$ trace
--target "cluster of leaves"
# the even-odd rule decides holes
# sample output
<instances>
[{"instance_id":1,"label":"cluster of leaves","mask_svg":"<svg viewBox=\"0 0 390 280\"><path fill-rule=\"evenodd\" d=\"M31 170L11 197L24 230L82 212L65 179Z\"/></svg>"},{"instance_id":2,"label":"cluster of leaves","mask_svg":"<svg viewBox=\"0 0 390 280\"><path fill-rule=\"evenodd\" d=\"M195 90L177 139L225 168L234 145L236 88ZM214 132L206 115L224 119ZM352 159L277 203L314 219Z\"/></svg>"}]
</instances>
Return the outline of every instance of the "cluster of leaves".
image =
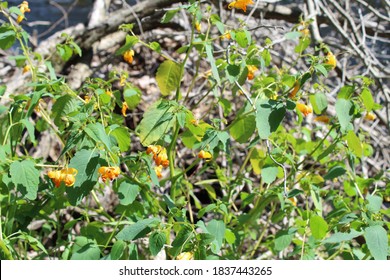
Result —
<instances>
[{"instance_id":1,"label":"cluster of leaves","mask_svg":"<svg viewBox=\"0 0 390 280\"><path fill-rule=\"evenodd\" d=\"M5 98L6 86L1 86L0 124L1 248L2 258L30 258L31 250L36 252L35 258L88 259L135 259L150 258L164 251L167 258L175 258L184 252L191 252L195 259L242 259L259 258L267 252L266 258L275 258L281 254L286 258L301 259L327 258L362 259L386 259L389 255L386 217L390 216L390 211L382 209L383 200L389 201L390 189L384 171L367 178L359 171L366 158L373 154L368 135L354 129L354 121L381 107L376 104L369 88L371 81L365 77L357 77L353 84L343 86L338 92L334 116L329 116L329 122L312 125L295 105L300 101L311 105L315 115L324 116L331 106L327 97L329 90L324 83L333 67L326 60L327 46L319 46L314 55L308 52L311 40L305 31L307 22L297 25L284 38L296 42L295 52L297 61L303 60L308 68L296 73L290 68L277 69L272 63L271 50L274 44L270 38L258 43L243 22L234 27L225 25L209 5L194 1L168 11L161 21L166 23L173 19L178 11L183 10L192 17L193 27L189 43L176 51L184 55L183 61L176 61L164 55L158 42L144 42L132 32L132 25L120 26L130 34L116 55L123 55L139 44L160 54L166 59L157 69L156 80L162 97L147 109L134 132L124 125L124 114L138 107L143 93L129 81L127 72L111 72L108 79L92 78L85 82L79 90L72 90L64 78L57 76L51 62L28 47L28 35L12 18L18 7L8 8L6 2L2 2L0 9L9 22L0 27L0 48L7 49L17 42L23 52L15 58L17 67L29 66L31 81L26 92L16 92ZM54 136L61 147L57 159L35 158L30 151L34 147L40 147L39 141L45 133ZM156 174L152 157L145 152L149 145L166 146L169 165L161 181ZM77 172L73 186L56 186L47 175L49 169L74 168ZM71 37L66 36L66 43L57 46L58 56L65 60L82 53ZM112 182L99 180L99 167L121 166L121 175ZM119 199L113 210L106 209L98 194L108 187L112 189ZM184 88L183 80L188 62L193 56L196 69L190 86ZM190 93L200 80L205 80L207 89L194 98ZM182 146L192 157L189 164L177 155ZM196 156L201 151L206 151L213 156L207 162ZM132 151L132 141L140 142L145 150ZM226 46L219 57L215 48L216 41ZM200 73L203 60L207 62L210 70ZM252 80L248 81L248 72L258 69ZM196 118L194 111L201 108L204 114ZM69 213L73 218L63 222L65 213ZM43 220L43 225L37 228L31 225ZM203 33L199 23L208 27Z\"/></svg>"}]
</instances>

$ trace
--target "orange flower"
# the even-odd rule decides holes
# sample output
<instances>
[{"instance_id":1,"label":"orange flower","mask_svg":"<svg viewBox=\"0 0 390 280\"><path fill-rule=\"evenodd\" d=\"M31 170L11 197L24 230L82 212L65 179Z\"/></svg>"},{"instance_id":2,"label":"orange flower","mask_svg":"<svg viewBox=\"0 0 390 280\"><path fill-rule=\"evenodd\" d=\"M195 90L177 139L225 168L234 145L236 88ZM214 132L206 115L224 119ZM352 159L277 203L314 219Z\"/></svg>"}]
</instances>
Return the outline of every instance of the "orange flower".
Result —
<instances>
[{"instance_id":1,"label":"orange flower","mask_svg":"<svg viewBox=\"0 0 390 280\"><path fill-rule=\"evenodd\" d=\"M295 197L290 197L292 198L288 198L296 208L297 205L297 198Z\"/></svg>"},{"instance_id":2,"label":"orange flower","mask_svg":"<svg viewBox=\"0 0 390 280\"><path fill-rule=\"evenodd\" d=\"M134 50L128 50L124 52L123 55L124 60L130 64L133 62Z\"/></svg>"},{"instance_id":3,"label":"orange flower","mask_svg":"<svg viewBox=\"0 0 390 280\"><path fill-rule=\"evenodd\" d=\"M128 108L128 106L126 102L123 102L121 111L123 116L126 117L126 112Z\"/></svg>"},{"instance_id":4,"label":"orange flower","mask_svg":"<svg viewBox=\"0 0 390 280\"><path fill-rule=\"evenodd\" d=\"M369 112L365 115L364 119L367 120L372 121L376 119L376 115L370 112Z\"/></svg>"},{"instance_id":5,"label":"orange flower","mask_svg":"<svg viewBox=\"0 0 390 280\"><path fill-rule=\"evenodd\" d=\"M159 145L152 145L148 146L146 153L148 154L153 153L153 154L157 154L161 151L162 147Z\"/></svg>"},{"instance_id":6,"label":"orange flower","mask_svg":"<svg viewBox=\"0 0 390 280\"><path fill-rule=\"evenodd\" d=\"M198 153L198 158L203 159L207 160L205 161L210 161L212 158L212 154L209 152L202 150Z\"/></svg>"},{"instance_id":7,"label":"orange flower","mask_svg":"<svg viewBox=\"0 0 390 280\"><path fill-rule=\"evenodd\" d=\"M297 92L299 91L300 87L300 83L297 81L296 81L293 88L291 92L290 92L288 97L290 98L294 98L295 97Z\"/></svg>"},{"instance_id":8,"label":"orange flower","mask_svg":"<svg viewBox=\"0 0 390 280\"><path fill-rule=\"evenodd\" d=\"M306 117L307 116L311 113L312 113L312 109L311 107L306 105L302 103L297 103L296 106L299 111Z\"/></svg>"},{"instance_id":9,"label":"orange flower","mask_svg":"<svg viewBox=\"0 0 390 280\"><path fill-rule=\"evenodd\" d=\"M75 182L75 176L77 175L78 171L74 168L65 168L65 169L54 171L50 171L48 172L48 176L54 183L56 187L59 187L62 181L63 182L64 182L67 187L73 186Z\"/></svg>"},{"instance_id":10,"label":"orange flower","mask_svg":"<svg viewBox=\"0 0 390 280\"><path fill-rule=\"evenodd\" d=\"M23 1L21 5L19 6L20 11L23 15L18 15L17 19L17 23L19 23L25 18L24 15L27 11L28 12L32 11L29 9L29 5L27 1Z\"/></svg>"},{"instance_id":11,"label":"orange flower","mask_svg":"<svg viewBox=\"0 0 390 280\"><path fill-rule=\"evenodd\" d=\"M303 37L308 37L310 34L310 32L308 28L305 28L299 31L301 32Z\"/></svg>"},{"instance_id":12,"label":"orange flower","mask_svg":"<svg viewBox=\"0 0 390 280\"><path fill-rule=\"evenodd\" d=\"M169 166L169 162L166 148L162 147L159 145L149 145L146 152L148 154L153 153L153 160L154 160L156 165L158 166L163 165L161 166L165 167Z\"/></svg>"},{"instance_id":13,"label":"orange flower","mask_svg":"<svg viewBox=\"0 0 390 280\"><path fill-rule=\"evenodd\" d=\"M156 174L158 178L162 178L162 173L161 173L163 169L163 166L161 165L157 165L159 166L155 166L154 169Z\"/></svg>"},{"instance_id":14,"label":"orange flower","mask_svg":"<svg viewBox=\"0 0 390 280\"><path fill-rule=\"evenodd\" d=\"M247 5L252 4L254 4L255 3L251 0L239 0L231 2L228 6L229 9L235 8L238 9L242 9L245 13L246 11Z\"/></svg>"},{"instance_id":15,"label":"orange flower","mask_svg":"<svg viewBox=\"0 0 390 280\"><path fill-rule=\"evenodd\" d=\"M85 102L88 103L90 102L91 98L89 95L85 95L84 98Z\"/></svg>"},{"instance_id":16,"label":"orange flower","mask_svg":"<svg viewBox=\"0 0 390 280\"><path fill-rule=\"evenodd\" d=\"M329 51L326 56L325 63L333 67L331 68L334 69L336 67L337 63L336 57L335 57L333 53Z\"/></svg>"},{"instance_id":17,"label":"orange flower","mask_svg":"<svg viewBox=\"0 0 390 280\"><path fill-rule=\"evenodd\" d=\"M101 174L102 181L104 182L108 179L113 180L119 176L120 174L120 169L118 166L112 167L103 166L98 169L98 173Z\"/></svg>"},{"instance_id":18,"label":"orange flower","mask_svg":"<svg viewBox=\"0 0 390 280\"><path fill-rule=\"evenodd\" d=\"M26 72L30 71L30 66L29 65L26 65L23 67L22 74L28 73Z\"/></svg>"},{"instance_id":19,"label":"orange flower","mask_svg":"<svg viewBox=\"0 0 390 280\"><path fill-rule=\"evenodd\" d=\"M318 116L314 118L314 122L315 121L321 122L326 124L330 122L330 118L328 116L322 115L323 116Z\"/></svg>"},{"instance_id":20,"label":"orange flower","mask_svg":"<svg viewBox=\"0 0 390 280\"><path fill-rule=\"evenodd\" d=\"M230 40L231 39L231 35L230 32L226 32L226 33L219 37L222 39Z\"/></svg>"},{"instance_id":21,"label":"orange flower","mask_svg":"<svg viewBox=\"0 0 390 280\"><path fill-rule=\"evenodd\" d=\"M254 74L257 70L258 72L258 68L252 65L247 65L248 71L248 72L247 76L248 80L253 80L254 78Z\"/></svg>"}]
</instances>

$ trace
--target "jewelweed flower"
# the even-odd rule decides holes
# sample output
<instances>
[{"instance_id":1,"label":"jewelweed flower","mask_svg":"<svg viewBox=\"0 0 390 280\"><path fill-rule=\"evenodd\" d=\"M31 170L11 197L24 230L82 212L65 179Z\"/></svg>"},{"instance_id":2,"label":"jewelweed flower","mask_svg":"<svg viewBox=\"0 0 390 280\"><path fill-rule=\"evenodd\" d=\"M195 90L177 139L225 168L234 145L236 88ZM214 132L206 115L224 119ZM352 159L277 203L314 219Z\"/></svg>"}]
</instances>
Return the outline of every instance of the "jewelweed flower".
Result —
<instances>
[{"instance_id":1,"label":"jewelweed flower","mask_svg":"<svg viewBox=\"0 0 390 280\"><path fill-rule=\"evenodd\" d=\"M156 165L158 166L161 165L164 167L165 167L169 166L169 162L166 148L163 147L159 145L149 145L146 152L148 154L153 154L153 160L154 160Z\"/></svg>"},{"instance_id":2,"label":"jewelweed flower","mask_svg":"<svg viewBox=\"0 0 390 280\"><path fill-rule=\"evenodd\" d=\"M20 14L17 18L17 23L19 23L25 18L24 15L26 12L30 12L31 10L29 9L29 5L27 1L23 1L22 4L20 4L19 8L21 13L23 14L21 16Z\"/></svg>"},{"instance_id":3,"label":"jewelweed flower","mask_svg":"<svg viewBox=\"0 0 390 280\"><path fill-rule=\"evenodd\" d=\"M56 187L59 187L62 181L63 182L64 182L67 187L73 186L75 182L75 176L77 175L78 171L74 168L65 168L65 169L54 171L49 171L47 175L54 183Z\"/></svg>"},{"instance_id":4,"label":"jewelweed flower","mask_svg":"<svg viewBox=\"0 0 390 280\"><path fill-rule=\"evenodd\" d=\"M29 65L25 65L23 68L22 73L23 74L27 73L30 69L30 66Z\"/></svg>"},{"instance_id":5,"label":"jewelweed flower","mask_svg":"<svg viewBox=\"0 0 390 280\"><path fill-rule=\"evenodd\" d=\"M227 32L219 37L222 39L230 40L231 39L231 35L230 32Z\"/></svg>"},{"instance_id":6,"label":"jewelweed flower","mask_svg":"<svg viewBox=\"0 0 390 280\"><path fill-rule=\"evenodd\" d=\"M212 154L209 152L202 150L198 153L198 158L203 159L207 160L205 161L210 161L212 158Z\"/></svg>"},{"instance_id":7,"label":"jewelweed flower","mask_svg":"<svg viewBox=\"0 0 390 280\"><path fill-rule=\"evenodd\" d=\"M322 115L320 116L318 116L314 118L314 122L315 121L321 122L327 124L330 122L330 118L328 116Z\"/></svg>"},{"instance_id":8,"label":"jewelweed flower","mask_svg":"<svg viewBox=\"0 0 390 280\"><path fill-rule=\"evenodd\" d=\"M368 112L365 116L364 119L367 120L372 121L376 119L375 113L374 115L372 112Z\"/></svg>"},{"instance_id":9,"label":"jewelweed flower","mask_svg":"<svg viewBox=\"0 0 390 280\"><path fill-rule=\"evenodd\" d=\"M248 71L248 72L247 76L248 80L253 80L254 78L254 74L257 70L258 72L258 68L252 65L247 65Z\"/></svg>"},{"instance_id":10,"label":"jewelweed flower","mask_svg":"<svg viewBox=\"0 0 390 280\"><path fill-rule=\"evenodd\" d=\"M158 178L162 178L162 173L161 173L163 169L163 166L161 165L157 165L159 166L155 166L154 169L156 174Z\"/></svg>"},{"instance_id":11,"label":"jewelweed flower","mask_svg":"<svg viewBox=\"0 0 390 280\"><path fill-rule=\"evenodd\" d=\"M302 103L297 103L296 105L298 110L306 117L307 116L311 113L312 113L312 109L311 107L306 105Z\"/></svg>"},{"instance_id":12,"label":"jewelweed flower","mask_svg":"<svg viewBox=\"0 0 390 280\"><path fill-rule=\"evenodd\" d=\"M289 98L293 98L295 97L297 92L299 91L300 87L300 83L297 81L296 81L293 88L289 94Z\"/></svg>"},{"instance_id":13,"label":"jewelweed flower","mask_svg":"<svg viewBox=\"0 0 390 280\"><path fill-rule=\"evenodd\" d=\"M195 23L195 28L200 34L201 30L201 23L197 21Z\"/></svg>"},{"instance_id":14,"label":"jewelweed flower","mask_svg":"<svg viewBox=\"0 0 390 280\"><path fill-rule=\"evenodd\" d=\"M124 60L130 64L133 62L134 52L134 50L128 50L124 52L123 55Z\"/></svg>"},{"instance_id":15,"label":"jewelweed flower","mask_svg":"<svg viewBox=\"0 0 390 280\"><path fill-rule=\"evenodd\" d=\"M128 106L126 102L123 102L121 111L123 116L126 117L126 112L128 108Z\"/></svg>"},{"instance_id":16,"label":"jewelweed flower","mask_svg":"<svg viewBox=\"0 0 390 280\"><path fill-rule=\"evenodd\" d=\"M244 10L242 11L246 12L247 5L252 4L254 4L253 0L236 0L238 1L234 1L229 4L228 7L230 9L234 8Z\"/></svg>"},{"instance_id":17,"label":"jewelweed flower","mask_svg":"<svg viewBox=\"0 0 390 280\"><path fill-rule=\"evenodd\" d=\"M337 63L337 61L335 55L331 52L329 51L326 56L325 63L333 67L331 68L334 69L336 67Z\"/></svg>"},{"instance_id":18,"label":"jewelweed flower","mask_svg":"<svg viewBox=\"0 0 390 280\"><path fill-rule=\"evenodd\" d=\"M288 198L296 208L297 205L297 201L296 197L290 197L292 198Z\"/></svg>"},{"instance_id":19,"label":"jewelweed flower","mask_svg":"<svg viewBox=\"0 0 390 280\"><path fill-rule=\"evenodd\" d=\"M126 76L125 75L121 75L120 80L119 82L120 86L124 86L126 81Z\"/></svg>"},{"instance_id":20,"label":"jewelweed flower","mask_svg":"<svg viewBox=\"0 0 390 280\"><path fill-rule=\"evenodd\" d=\"M179 254L176 258L176 260L192 260L193 258L193 253L191 252L183 252Z\"/></svg>"},{"instance_id":21,"label":"jewelweed flower","mask_svg":"<svg viewBox=\"0 0 390 280\"><path fill-rule=\"evenodd\" d=\"M104 182L108 179L112 180L116 178L120 175L120 168L117 166L113 167L101 166L98 170L98 172L101 176L103 182Z\"/></svg>"}]
</instances>

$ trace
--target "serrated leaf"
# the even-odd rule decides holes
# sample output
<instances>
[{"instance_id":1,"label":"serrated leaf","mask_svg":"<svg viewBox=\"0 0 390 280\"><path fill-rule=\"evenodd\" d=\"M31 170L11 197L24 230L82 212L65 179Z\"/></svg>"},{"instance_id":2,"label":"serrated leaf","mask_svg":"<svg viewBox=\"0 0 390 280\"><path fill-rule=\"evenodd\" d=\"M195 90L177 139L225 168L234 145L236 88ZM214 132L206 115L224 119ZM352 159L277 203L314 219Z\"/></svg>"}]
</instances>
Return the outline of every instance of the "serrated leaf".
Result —
<instances>
[{"instance_id":1,"label":"serrated leaf","mask_svg":"<svg viewBox=\"0 0 390 280\"><path fill-rule=\"evenodd\" d=\"M10 166L10 173L12 182L14 183L18 190L22 195L24 197L31 200L35 200L37 196L38 187L39 183L39 179L40 173L35 167L35 163L30 160L25 160L21 162L15 160Z\"/></svg>"},{"instance_id":2,"label":"serrated leaf","mask_svg":"<svg viewBox=\"0 0 390 280\"><path fill-rule=\"evenodd\" d=\"M150 235L149 240L149 248L151 252L152 255L155 256L159 253L165 244L166 242L166 235L162 232L154 232Z\"/></svg>"},{"instance_id":3,"label":"serrated leaf","mask_svg":"<svg viewBox=\"0 0 390 280\"><path fill-rule=\"evenodd\" d=\"M352 101L344 99L338 99L336 102L335 109L336 107L336 113L340 123L341 128L343 132L346 132L351 125L351 121L353 116L353 105Z\"/></svg>"},{"instance_id":4,"label":"serrated leaf","mask_svg":"<svg viewBox=\"0 0 390 280\"><path fill-rule=\"evenodd\" d=\"M310 218L310 220L309 224L312 234L316 239L320 239L324 238L327 233L328 229L328 225L326 221L320 216L315 215Z\"/></svg>"},{"instance_id":5,"label":"serrated leaf","mask_svg":"<svg viewBox=\"0 0 390 280\"><path fill-rule=\"evenodd\" d=\"M116 140L118 144L119 148L121 152L125 152L129 150L131 145L131 139L129 131L124 127L119 127L111 131L110 135L112 135Z\"/></svg>"},{"instance_id":6,"label":"serrated leaf","mask_svg":"<svg viewBox=\"0 0 390 280\"><path fill-rule=\"evenodd\" d=\"M272 132L276 131L285 116L286 110L284 106L281 102L277 102L273 100L268 100L266 101L262 101L256 104L257 109L256 116L256 124L260 138L263 139L267 139Z\"/></svg>"},{"instance_id":7,"label":"serrated leaf","mask_svg":"<svg viewBox=\"0 0 390 280\"><path fill-rule=\"evenodd\" d=\"M76 179L75 184L71 187L67 188L67 192L69 200L72 205L78 205L85 196L89 195L91 191L97 182L98 178L97 170L99 167L99 155L96 151L83 149L77 152L71 160L69 166L70 167L75 168L78 172L75 178Z\"/></svg>"},{"instance_id":8,"label":"serrated leaf","mask_svg":"<svg viewBox=\"0 0 390 280\"><path fill-rule=\"evenodd\" d=\"M338 177L341 176L346 173L346 171L344 167L340 166L333 166L324 177L325 180L333 180L333 179Z\"/></svg>"},{"instance_id":9,"label":"serrated leaf","mask_svg":"<svg viewBox=\"0 0 390 280\"><path fill-rule=\"evenodd\" d=\"M157 84L163 96L167 96L171 94L172 92L177 90L180 84L181 74L181 67L176 63L170 60L165 60L159 67L156 74L156 78Z\"/></svg>"},{"instance_id":10,"label":"serrated leaf","mask_svg":"<svg viewBox=\"0 0 390 280\"><path fill-rule=\"evenodd\" d=\"M171 129L173 125L175 120L174 116L172 112L176 106L171 106L164 101L159 101L153 105L149 110L145 112L144 116L137 128L141 142L145 146L151 145L157 141L165 135ZM161 106L165 104L167 106Z\"/></svg>"},{"instance_id":11,"label":"serrated leaf","mask_svg":"<svg viewBox=\"0 0 390 280\"><path fill-rule=\"evenodd\" d=\"M216 64L213 52L213 49L210 43L206 43L205 46L206 53L208 60L208 61L210 64L213 76L219 86L221 83L218 70Z\"/></svg>"},{"instance_id":12,"label":"serrated leaf","mask_svg":"<svg viewBox=\"0 0 390 280\"><path fill-rule=\"evenodd\" d=\"M249 115L243 118L238 117L238 121L234 122L234 123L229 130L231 135L237 142L241 143L245 143L252 136L254 131L255 131L256 125L256 121L255 116L251 115Z\"/></svg>"},{"instance_id":13,"label":"serrated leaf","mask_svg":"<svg viewBox=\"0 0 390 280\"><path fill-rule=\"evenodd\" d=\"M326 95L322 93L316 93L315 95L311 95L310 98L310 102L312 106L315 113L319 115L321 114L327 109L328 103Z\"/></svg>"},{"instance_id":14,"label":"serrated leaf","mask_svg":"<svg viewBox=\"0 0 390 280\"><path fill-rule=\"evenodd\" d=\"M360 140L356 135L353 130L349 130L346 137L347 144L349 148L355 156L361 158L363 154L363 148L362 144Z\"/></svg>"},{"instance_id":15,"label":"serrated leaf","mask_svg":"<svg viewBox=\"0 0 390 280\"><path fill-rule=\"evenodd\" d=\"M14 30L9 26L3 25L4 26L0 26L0 49L6 50L12 47L16 39L16 35Z\"/></svg>"},{"instance_id":16,"label":"serrated leaf","mask_svg":"<svg viewBox=\"0 0 390 280\"><path fill-rule=\"evenodd\" d=\"M147 218L149 219L144 219L136 222L135 224L129 225L125 227L116 235L117 239L121 240L128 241L134 240L145 236L145 235L151 231L151 228L156 227L160 221L160 219L158 218Z\"/></svg>"},{"instance_id":17,"label":"serrated leaf","mask_svg":"<svg viewBox=\"0 0 390 280\"><path fill-rule=\"evenodd\" d=\"M107 135L103 126L101 123L90 123L84 128L84 132L90 137L97 143L103 143L107 150L111 151L111 142L109 136Z\"/></svg>"},{"instance_id":18,"label":"serrated leaf","mask_svg":"<svg viewBox=\"0 0 390 280\"><path fill-rule=\"evenodd\" d=\"M322 241L322 243L326 244L327 243L340 243L344 241L349 241L363 234L362 232L357 232L356 230L352 229L351 230L349 233L339 232L338 232L334 234L328 238Z\"/></svg>"},{"instance_id":19,"label":"serrated leaf","mask_svg":"<svg viewBox=\"0 0 390 280\"><path fill-rule=\"evenodd\" d=\"M361 93L360 95L362 99L362 101L367 110L367 111L371 111L374 108L375 102L372 95L371 91L367 88L364 88Z\"/></svg>"},{"instance_id":20,"label":"serrated leaf","mask_svg":"<svg viewBox=\"0 0 390 280\"><path fill-rule=\"evenodd\" d=\"M270 184L276 179L278 172L278 167L270 166L269 166L261 169L261 173L262 179L265 183Z\"/></svg>"},{"instance_id":21,"label":"serrated leaf","mask_svg":"<svg viewBox=\"0 0 390 280\"><path fill-rule=\"evenodd\" d=\"M110 254L111 260L119 260L122 256L125 251L126 247L126 243L122 240L117 240L113 245Z\"/></svg>"},{"instance_id":22,"label":"serrated leaf","mask_svg":"<svg viewBox=\"0 0 390 280\"><path fill-rule=\"evenodd\" d=\"M124 181L120 184L120 185L118 189L118 197L120 200L120 204L124 205L128 205L132 203L140 192L140 189L138 185L136 184Z\"/></svg>"},{"instance_id":23,"label":"serrated leaf","mask_svg":"<svg viewBox=\"0 0 390 280\"><path fill-rule=\"evenodd\" d=\"M388 250L388 241L387 232L382 226L378 225L374 225L369 227L365 229L364 236L365 239L367 243L367 246L375 260L387 260Z\"/></svg>"},{"instance_id":24,"label":"serrated leaf","mask_svg":"<svg viewBox=\"0 0 390 280\"><path fill-rule=\"evenodd\" d=\"M77 103L73 97L71 95L67 94L57 99L52 108L52 114L54 119L54 123L58 126L60 127L64 127L64 123L62 119L61 118L66 116L70 113L76 111L78 107Z\"/></svg>"},{"instance_id":25,"label":"serrated leaf","mask_svg":"<svg viewBox=\"0 0 390 280\"><path fill-rule=\"evenodd\" d=\"M72 255L71 260L99 260L100 258L100 250L98 246L94 241L83 236L77 236L75 240L72 249Z\"/></svg>"}]
</instances>

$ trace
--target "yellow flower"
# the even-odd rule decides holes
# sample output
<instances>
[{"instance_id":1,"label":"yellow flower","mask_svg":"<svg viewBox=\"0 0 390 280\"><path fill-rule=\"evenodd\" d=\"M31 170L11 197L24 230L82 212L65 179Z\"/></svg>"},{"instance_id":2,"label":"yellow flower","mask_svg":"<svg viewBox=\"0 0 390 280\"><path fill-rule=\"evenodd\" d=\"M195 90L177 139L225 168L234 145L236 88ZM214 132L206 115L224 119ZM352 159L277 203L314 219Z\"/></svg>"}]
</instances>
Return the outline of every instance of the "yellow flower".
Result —
<instances>
[{"instance_id":1,"label":"yellow flower","mask_svg":"<svg viewBox=\"0 0 390 280\"><path fill-rule=\"evenodd\" d=\"M106 90L105 93L106 94L110 96L112 96L112 91L110 90Z\"/></svg>"},{"instance_id":2,"label":"yellow flower","mask_svg":"<svg viewBox=\"0 0 390 280\"><path fill-rule=\"evenodd\" d=\"M230 32L226 32L226 33L219 37L222 39L230 40L231 39L231 35Z\"/></svg>"},{"instance_id":3,"label":"yellow flower","mask_svg":"<svg viewBox=\"0 0 390 280\"><path fill-rule=\"evenodd\" d=\"M201 23L197 21L195 23L195 28L200 34L201 30Z\"/></svg>"},{"instance_id":4,"label":"yellow flower","mask_svg":"<svg viewBox=\"0 0 390 280\"><path fill-rule=\"evenodd\" d=\"M124 52L123 56L124 60L130 64L133 62L134 50L128 50Z\"/></svg>"},{"instance_id":5,"label":"yellow flower","mask_svg":"<svg viewBox=\"0 0 390 280\"><path fill-rule=\"evenodd\" d=\"M364 119L367 120L372 121L376 119L376 115L371 112L369 112L365 115Z\"/></svg>"},{"instance_id":6,"label":"yellow flower","mask_svg":"<svg viewBox=\"0 0 390 280\"><path fill-rule=\"evenodd\" d=\"M85 102L88 103L90 102L91 98L89 95L85 95L84 98Z\"/></svg>"},{"instance_id":7,"label":"yellow flower","mask_svg":"<svg viewBox=\"0 0 390 280\"><path fill-rule=\"evenodd\" d=\"M125 75L121 75L120 80L119 82L120 86L124 86L126 81L126 76Z\"/></svg>"},{"instance_id":8,"label":"yellow flower","mask_svg":"<svg viewBox=\"0 0 390 280\"><path fill-rule=\"evenodd\" d=\"M310 34L310 32L308 28L305 28L299 31L301 32L303 37L308 37Z\"/></svg>"},{"instance_id":9,"label":"yellow flower","mask_svg":"<svg viewBox=\"0 0 390 280\"><path fill-rule=\"evenodd\" d=\"M330 122L330 118L328 116L322 115L320 116L318 116L314 118L314 122L315 121L321 122L326 124Z\"/></svg>"},{"instance_id":10,"label":"yellow flower","mask_svg":"<svg viewBox=\"0 0 390 280\"><path fill-rule=\"evenodd\" d=\"M296 105L298 110L306 117L307 116L311 113L312 113L312 109L311 107L306 105L302 103L297 103Z\"/></svg>"},{"instance_id":11,"label":"yellow flower","mask_svg":"<svg viewBox=\"0 0 390 280\"><path fill-rule=\"evenodd\" d=\"M29 65L26 65L23 67L22 74L28 73L26 72L30 71L30 66Z\"/></svg>"},{"instance_id":12,"label":"yellow flower","mask_svg":"<svg viewBox=\"0 0 390 280\"><path fill-rule=\"evenodd\" d=\"M120 169L118 166L112 167L103 166L98 169L98 173L101 174L102 181L104 182L108 179L112 180L116 178L120 175Z\"/></svg>"},{"instance_id":13,"label":"yellow flower","mask_svg":"<svg viewBox=\"0 0 390 280\"><path fill-rule=\"evenodd\" d=\"M128 108L128 106L126 102L123 102L121 111L123 116L126 117L126 112Z\"/></svg>"},{"instance_id":14,"label":"yellow flower","mask_svg":"<svg viewBox=\"0 0 390 280\"><path fill-rule=\"evenodd\" d=\"M24 15L26 12L30 12L29 5L27 1L23 1L22 4L21 3L19 7L21 14L22 12L22 15L18 15L17 19L17 23L19 23L25 18Z\"/></svg>"},{"instance_id":15,"label":"yellow flower","mask_svg":"<svg viewBox=\"0 0 390 280\"><path fill-rule=\"evenodd\" d=\"M166 148L164 148L159 145L149 145L146 152L148 154L153 153L153 160L154 160L156 165L158 166L163 165L161 166L165 167L169 166L169 162Z\"/></svg>"},{"instance_id":16,"label":"yellow flower","mask_svg":"<svg viewBox=\"0 0 390 280\"><path fill-rule=\"evenodd\" d=\"M289 98L293 98L295 97L297 92L299 91L300 87L300 83L297 81L296 81L292 90L289 94Z\"/></svg>"},{"instance_id":17,"label":"yellow flower","mask_svg":"<svg viewBox=\"0 0 390 280\"><path fill-rule=\"evenodd\" d=\"M288 198L296 208L297 205L297 201L296 197L290 197L292 198Z\"/></svg>"},{"instance_id":18,"label":"yellow flower","mask_svg":"<svg viewBox=\"0 0 390 280\"><path fill-rule=\"evenodd\" d=\"M212 158L212 154L209 152L202 150L198 153L198 158L203 159L207 160L205 161L210 161Z\"/></svg>"},{"instance_id":19,"label":"yellow flower","mask_svg":"<svg viewBox=\"0 0 390 280\"><path fill-rule=\"evenodd\" d=\"M48 176L54 183L56 187L59 187L62 181L63 182L64 182L67 187L73 186L75 182L75 176L77 175L78 171L74 168L65 168L65 169L54 171L50 171L48 172Z\"/></svg>"},{"instance_id":20,"label":"yellow flower","mask_svg":"<svg viewBox=\"0 0 390 280\"><path fill-rule=\"evenodd\" d=\"M176 258L176 260L192 260L193 258L193 253L191 252L182 252L184 253L180 253Z\"/></svg>"},{"instance_id":21,"label":"yellow flower","mask_svg":"<svg viewBox=\"0 0 390 280\"><path fill-rule=\"evenodd\" d=\"M154 169L156 174L158 178L162 178L162 172L161 174L163 167L162 165L157 165L159 166L155 166Z\"/></svg>"},{"instance_id":22,"label":"yellow flower","mask_svg":"<svg viewBox=\"0 0 390 280\"><path fill-rule=\"evenodd\" d=\"M258 68L252 65L247 65L248 71L248 72L247 76L248 80L253 80L255 75L254 74L257 70L258 72Z\"/></svg>"},{"instance_id":23,"label":"yellow flower","mask_svg":"<svg viewBox=\"0 0 390 280\"><path fill-rule=\"evenodd\" d=\"M331 68L334 69L336 67L337 63L336 57L335 57L333 53L329 51L326 56L325 63L333 67Z\"/></svg>"},{"instance_id":24,"label":"yellow flower","mask_svg":"<svg viewBox=\"0 0 390 280\"><path fill-rule=\"evenodd\" d=\"M245 13L246 11L247 5L252 4L254 4L255 3L251 0L239 0L231 2L228 6L229 9L235 8L238 9L242 9Z\"/></svg>"}]
</instances>

